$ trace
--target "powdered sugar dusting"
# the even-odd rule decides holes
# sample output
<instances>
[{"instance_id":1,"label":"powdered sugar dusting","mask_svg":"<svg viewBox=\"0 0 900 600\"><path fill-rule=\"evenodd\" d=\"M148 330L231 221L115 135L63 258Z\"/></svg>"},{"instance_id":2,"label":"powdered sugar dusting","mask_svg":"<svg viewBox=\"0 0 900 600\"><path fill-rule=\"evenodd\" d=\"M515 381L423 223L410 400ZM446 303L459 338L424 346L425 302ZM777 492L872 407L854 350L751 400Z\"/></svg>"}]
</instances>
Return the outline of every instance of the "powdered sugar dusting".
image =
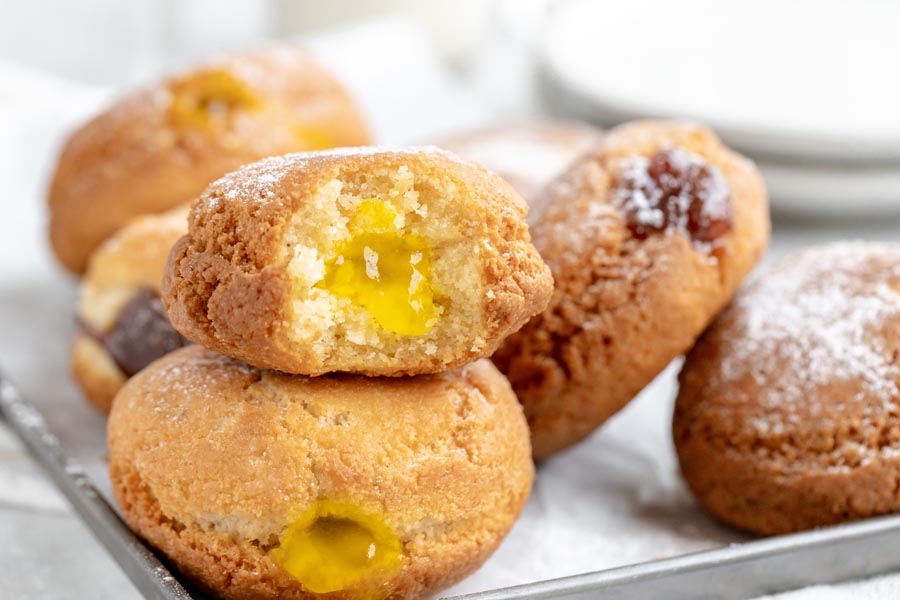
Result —
<instances>
[{"instance_id":1,"label":"powdered sugar dusting","mask_svg":"<svg viewBox=\"0 0 900 600\"><path fill-rule=\"evenodd\" d=\"M643 239L655 232L672 229L690 238L698 248L708 250L718 244L723 236L731 230L732 218L730 188L720 170L699 157L678 148L667 148L650 157L635 156L625 159L617 176L612 201L624 214L630 230L639 239Z\"/></svg>"},{"instance_id":2,"label":"powdered sugar dusting","mask_svg":"<svg viewBox=\"0 0 900 600\"><path fill-rule=\"evenodd\" d=\"M200 395L211 398L216 398L216 391L226 388L230 382L252 379L259 370L240 361L219 355L210 351L192 346L171 354L158 363L156 367L145 370L142 376L146 378L145 383L146 389L152 389L154 398L157 404L156 412L168 411L170 404L178 399ZM173 418L179 418L177 413Z\"/></svg>"},{"instance_id":3,"label":"powdered sugar dusting","mask_svg":"<svg viewBox=\"0 0 900 600\"><path fill-rule=\"evenodd\" d=\"M266 200L275 197L277 188L290 167L296 161L291 159L291 155L266 158L250 164L224 176L212 184L209 189L211 193L204 194L202 201L206 203L206 208L215 209L221 198L231 201L237 201Z\"/></svg>"},{"instance_id":4,"label":"powdered sugar dusting","mask_svg":"<svg viewBox=\"0 0 900 600\"><path fill-rule=\"evenodd\" d=\"M439 155L450 160L461 161L458 157L435 146L418 146L401 148L387 147L364 146L358 147L337 148L324 151L293 153L265 158L244 166L237 170L224 176L212 184L201 201L207 209L215 209L221 198L231 201L263 201L273 199L286 174L305 169L311 160L325 158L343 158L379 155L405 155L410 156L421 154Z\"/></svg>"},{"instance_id":5,"label":"powdered sugar dusting","mask_svg":"<svg viewBox=\"0 0 900 600\"><path fill-rule=\"evenodd\" d=\"M822 406L816 402L823 386L846 385L850 393L847 402L877 399L888 405L900 398L900 364L897 359L896 329L900 324L900 247L865 242L846 242L804 251L789 258L770 273L755 279L735 301L725 317L732 319L721 342L727 346L717 377L720 385L752 378L759 391L758 400L778 413L790 413L802 406L804 413L815 414L821 410L841 410L841 406ZM766 413L757 425L758 429L771 429L773 414Z\"/></svg>"}]
</instances>

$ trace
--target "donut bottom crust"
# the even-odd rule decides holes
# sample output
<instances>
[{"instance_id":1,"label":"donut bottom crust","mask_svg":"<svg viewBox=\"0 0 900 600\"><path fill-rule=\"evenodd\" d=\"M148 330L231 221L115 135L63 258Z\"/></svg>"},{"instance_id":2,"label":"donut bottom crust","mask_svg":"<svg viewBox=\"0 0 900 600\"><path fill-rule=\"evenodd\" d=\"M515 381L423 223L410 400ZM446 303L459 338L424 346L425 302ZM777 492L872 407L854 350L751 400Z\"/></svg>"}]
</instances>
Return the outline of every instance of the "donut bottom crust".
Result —
<instances>
[{"instance_id":1,"label":"donut bottom crust","mask_svg":"<svg viewBox=\"0 0 900 600\"><path fill-rule=\"evenodd\" d=\"M133 466L125 462L113 462L109 468L113 492L119 507L133 530L166 556L187 577L205 592L227 600L303 600L319 598L361 600L360 592L351 590L319 594L306 591L299 582L278 566L266 553L270 550L256 541L235 540L230 534L204 530L194 525L189 526L164 516L158 503ZM515 520L511 517L505 531L499 535L489 527L473 529L470 522L464 521L448 525L438 536L431 538L420 532L405 544L408 559L385 598L400 600L427 597L460 581L478 569L494 552Z\"/></svg>"},{"instance_id":2,"label":"donut bottom crust","mask_svg":"<svg viewBox=\"0 0 900 600\"><path fill-rule=\"evenodd\" d=\"M896 491L900 478L900 460L883 458L844 472L826 472L819 469L802 470L785 462L755 456L748 450L725 449L704 439L689 435L686 424L676 420L674 427L675 443L683 477L690 490L704 508L716 518L732 526L758 534L771 535L791 533L900 511L900 494Z\"/></svg>"},{"instance_id":3,"label":"donut bottom crust","mask_svg":"<svg viewBox=\"0 0 900 600\"><path fill-rule=\"evenodd\" d=\"M114 397L125 383L127 379L103 346L83 332L77 332L72 343L70 354L70 374L90 404L104 414L108 414L111 408Z\"/></svg>"}]
</instances>

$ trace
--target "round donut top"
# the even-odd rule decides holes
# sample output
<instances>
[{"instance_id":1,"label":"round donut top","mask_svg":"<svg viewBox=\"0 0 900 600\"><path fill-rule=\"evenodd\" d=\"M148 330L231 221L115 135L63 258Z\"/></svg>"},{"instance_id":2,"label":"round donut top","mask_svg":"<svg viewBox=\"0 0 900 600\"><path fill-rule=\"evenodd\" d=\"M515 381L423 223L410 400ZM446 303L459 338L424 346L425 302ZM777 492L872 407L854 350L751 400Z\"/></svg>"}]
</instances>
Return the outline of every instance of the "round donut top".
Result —
<instances>
[{"instance_id":1,"label":"round donut top","mask_svg":"<svg viewBox=\"0 0 900 600\"><path fill-rule=\"evenodd\" d=\"M709 430L721 443L746 448L762 455L777 455L799 465L817 464L828 469L850 468L871 460L878 453L900 451L900 245L866 242L842 242L798 252L748 284L690 354L682 378L679 410L693 411L684 421Z\"/></svg>"},{"instance_id":2,"label":"round donut top","mask_svg":"<svg viewBox=\"0 0 900 600\"><path fill-rule=\"evenodd\" d=\"M260 230L253 236L254 244L245 248L255 262L260 263L274 251L273 243L278 246L280 227L287 223L291 213L301 208L324 187L343 175L363 174L381 168L448 174L456 193L466 196L488 210L522 221L527 213L527 205L509 184L477 163L466 161L451 153L434 146L397 148L360 146L312 152L293 153L265 158L243 166L211 183L194 203L189 218L189 227L193 241L209 221L224 213L239 215Z\"/></svg>"},{"instance_id":3,"label":"round donut top","mask_svg":"<svg viewBox=\"0 0 900 600\"><path fill-rule=\"evenodd\" d=\"M94 252L82 283L87 287L108 288L134 286L148 286L158 292L169 251L174 242L187 232L187 218L189 206L183 205L167 212L137 217L107 240Z\"/></svg>"},{"instance_id":4,"label":"round donut top","mask_svg":"<svg viewBox=\"0 0 900 600\"><path fill-rule=\"evenodd\" d=\"M132 299L136 292L145 290L158 297L169 252L174 243L187 232L188 205L183 205L167 212L137 217L105 241L92 255L80 287L80 297L76 312L80 320L98 331L106 331L113 325L121 309Z\"/></svg>"},{"instance_id":5,"label":"round donut top","mask_svg":"<svg viewBox=\"0 0 900 600\"><path fill-rule=\"evenodd\" d=\"M160 212L195 198L208 183L239 166L265 156L369 143L369 136L358 109L338 81L299 47L279 46L235 55L205 64L125 96L71 134L63 148L48 192L51 243L60 261L73 272L82 273L92 250L136 215Z\"/></svg>"},{"instance_id":6,"label":"round donut top","mask_svg":"<svg viewBox=\"0 0 900 600\"><path fill-rule=\"evenodd\" d=\"M746 245L758 245L746 238L768 230L767 202L760 174L750 161L726 148L711 130L689 122L667 121L639 121L620 126L608 132L596 151L584 156L565 173L548 184L534 203L539 209L534 218L533 238L548 262L564 256L578 270L586 258L582 255L596 246L596 240L626 236L636 241L635 249L659 244L672 233L691 241L693 248L718 261L729 255L742 254Z\"/></svg>"},{"instance_id":7,"label":"round donut top","mask_svg":"<svg viewBox=\"0 0 900 600\"><path fill-rule=\"evenodd\" d=\"M361 160L379 161L402 160L406 158L420 158L461 163L466 163L455 154L434 146L419 146L399 148L375 146L354 146L311 152L300 152L268 157L243 166L213 182L200 199L200 203L205 203L206 208L214 208L221 198L230 201L248 202L269 200L277 196L287 177L327 164L334 164L345 161L357 162Z\"/></svg>"},{"instance_id":8,"label":"round donut top","mask_svg":"<svg viewBox=\"0 0 900 600\"><path fill-rule=\"evenodd\" d=\"M81 152L100 152L103 146L115 142L118 148L146 152L152 149L199 151L193 147L214 138L225 150L244 151L237 143L251 145L250 154L269 151L275 148L327 148L340 143L362 143L364 137L350 135L343 139L323 139L333 131L313 131L309 125L321 119L327 121L325 128L332 126L333 110L321 108L323 98L337 103L346 102L346 94L334 78L301 49L287 46L273 46L260 51L235 55L199 66L123 98L83 127L69 139L66 150L69 155L77 155ZM275 121L281 121L281 127L273 127Z\"/></svg>"},{"instance_id":9,"label":"round donut top","mask_svg":"<svg viewBox=\"0 0 900 600\"><path fill-rule=\"evenodd\" d=\"M141 475L168 516L250 539L267 540L321 499L353 504L361 509L385 511L386 522L402 536L426 522L452 522L502 509L507 482L530 480L530 446L521 409L506 381L486 359L459 369L429 376L394 378L373 378L347 374L309 378L258 369L194 345L167 355L133 377L120 392L109 420L110 459L140 465Z\"/></svg>"}]
</instances>

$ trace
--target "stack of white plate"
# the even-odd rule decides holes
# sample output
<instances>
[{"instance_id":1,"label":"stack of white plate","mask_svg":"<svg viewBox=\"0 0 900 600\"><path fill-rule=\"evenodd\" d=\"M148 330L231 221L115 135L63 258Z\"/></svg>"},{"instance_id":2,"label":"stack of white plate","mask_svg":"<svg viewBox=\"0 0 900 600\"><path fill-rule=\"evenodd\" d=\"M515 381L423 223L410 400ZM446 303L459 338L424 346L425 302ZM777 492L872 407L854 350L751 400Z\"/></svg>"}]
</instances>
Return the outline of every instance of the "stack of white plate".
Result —
<instances>
[{"instance_id":1,"label":"stack of white plate","mask_svg":"<svg viewBox=\"0 0 900 600\"><path fill-rule=\"evenodd\" d=\"M775 209L829 215L900 213L900 2L869 0L758 0L740 3L717 0L621 0L617 1L569 0L552 3L541 48L543 90L552 110L609 125L634 118L657 117L691 118L710 124L728 144L755 159L766 177Z\"/></svg>"}]
</instances>

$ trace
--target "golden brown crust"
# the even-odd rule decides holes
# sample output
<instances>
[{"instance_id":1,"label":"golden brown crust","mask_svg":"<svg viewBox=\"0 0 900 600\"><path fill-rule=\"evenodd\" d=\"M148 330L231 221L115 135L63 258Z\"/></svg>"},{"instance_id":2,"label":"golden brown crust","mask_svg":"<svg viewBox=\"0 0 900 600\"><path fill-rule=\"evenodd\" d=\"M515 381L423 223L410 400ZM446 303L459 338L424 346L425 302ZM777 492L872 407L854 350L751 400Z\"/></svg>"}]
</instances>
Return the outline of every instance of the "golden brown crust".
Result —
<instances>
[{"instance_id":1,"label":"golden brown crust","mask_svg":"<svg viewBox=\"0 0 900 600\"><path fill-rule=\"evenodd\" d=\"M534 207L542 188L554 178L559 175L578 158L600 142L603 135L603 131L583 122L542 118L538 120L482 128L456 134L439 140L435 144L467 159L480 163L506 180Z\"/></svg>"},{"instance_id":2,"label":"golden brown crust","mask_svg":"<svg viewBox=\"0 0 900 600\"><path fill-rule=\"evenodd\" d=\"M490 355L504 338L545 306L553 289L549 271L531 244L525 217L528 208L507 183L481 167L434 148L387 150L375 148L289 155L265 160L244 167L212 184L192 208L189 235L178 242L172 252L164 281L163 298L174 325L184 336L204 346L261 367L293 373L315 375L336 371L350 371L373 376L391 376L439 372ZM292 222L305 211L312 211L311 199L335 179L360 177L376 170L408 169L424 182L439 181L448 189L437 190L455 222L446 224L463 231L462 242L481 271L478 283L484 292L472 309L480 312L480 321L464 338L441 344L431 356L411 346L387 353L373 348L363 362L346 363L338 356L325 360L309 346L295 342L290 316L291 277L288 271L290 256L285 250Z\"/></svg>"},{"instance_id":3,"label":"golden brown crust","mask_svg":"<svg viewBox=\"0 0 900 600\"><path fill-rule=\"evenodd\" d=\"M531 430L535 457L545 457L582 439L627 403L674 358L688 350L717 312L724 306L767 246L769 231L767 199L760 175L751 163L726 149L709 130L689 124L641 122L620 127L608 133L597 153L583 160L545 189L546 203L532 230L535 245L550 266L557 286L549 307L510 338L493 359L507 375L524 406ZM654 234L641 241L631 234L619 209L611 203L611 187L619 162L634 155L650 157L661 149L675 146L702 158L722 171L731 193L734 226L710 256L694 247L686 236L675 231Z\"/></svg>"},{"instance_id":4,"label":"golden brown crust","mask_svg":"<svg viewBox=\"0 0 900 600\"><path fill-rule=\"evenodd\" d=\"M445 374L397 379L375 379L344 375L309 379L256 369L193 346L168 355L129 381L116 399L109 421L110 472L114 493L126 519L137 532L173 560L181 571L222 598L311 598L294 579L277 566L268 552L296 516L319 499L339 500L377 511L402 540L405 562L393 585L392 598L421 598L455 582L478 567L490 555L513 524L527 498L533 475L527 429L518 404L505 379L485 360Z\"/></svg>"},{"instance_id":5,"label":"golden brown crust","mask_svg":"<svg viewBox=\"0 0 900 600\"><path fill-rule=\"evenodd\" d=\"M49 194L51 244L61 263L73 273L82 273L93 249L135 215L164 211L196 197L210 181L241 165L264 156L321 147L347 146L369 143L369 137L360 114L343 88L303 51L285 46L236 55L204 66L124 98L72 134L62 151ZM210 131L174 126L169 115L174 86L187 77L223 69L251 88L259 96L261 108L245 113L227 131ZM315 130L315 136L298 137L284 124L289 120Z\"/></svg>"},{"instance_id":6,"label":"golden brown crust","mask_svg":"<svg viewBox=\"0 0 900 600\"><path fill-rule=\"evenodd\" d=\"M735 526L763 534L786 533L900 510L900 409L900 362L900 245L844 242L805 250L791 256L746 285L687 356L681 375L673 422L673 435L684 478L701 504L715 516Z\"/></svg>"},{"instance_id":7,"label":"golden brown crust","mask_svg":"<svg viewBox=\"0 0 900 600\"><path fill-rule=\"evenodd\" d=\"M111 328L123 306L140 290L150 290L159 293L166 262L171 247L187 230L187 207L180 207L165 213L136 218L106 241L93 253L80 287L80 298L76 311L78 326L89 329L94 335L103 335ZM105 348L86 331L77 331L70 352L70 369L72 377L90 403L103 412L108 413L114 396L127 379Z\"/></svg>"},{"instance_id":8,"label":"golden brown crust","mask_svg":"<svg viewBox=\"0 0 900 600\"><path fill-rule=\"evenodd\" d=\"M103 413L109 413L113 399L127 379L103 346L91 337L82 332L76 332L70 351L70 374L90 404Z\"/></svg>"}]
</instances>

